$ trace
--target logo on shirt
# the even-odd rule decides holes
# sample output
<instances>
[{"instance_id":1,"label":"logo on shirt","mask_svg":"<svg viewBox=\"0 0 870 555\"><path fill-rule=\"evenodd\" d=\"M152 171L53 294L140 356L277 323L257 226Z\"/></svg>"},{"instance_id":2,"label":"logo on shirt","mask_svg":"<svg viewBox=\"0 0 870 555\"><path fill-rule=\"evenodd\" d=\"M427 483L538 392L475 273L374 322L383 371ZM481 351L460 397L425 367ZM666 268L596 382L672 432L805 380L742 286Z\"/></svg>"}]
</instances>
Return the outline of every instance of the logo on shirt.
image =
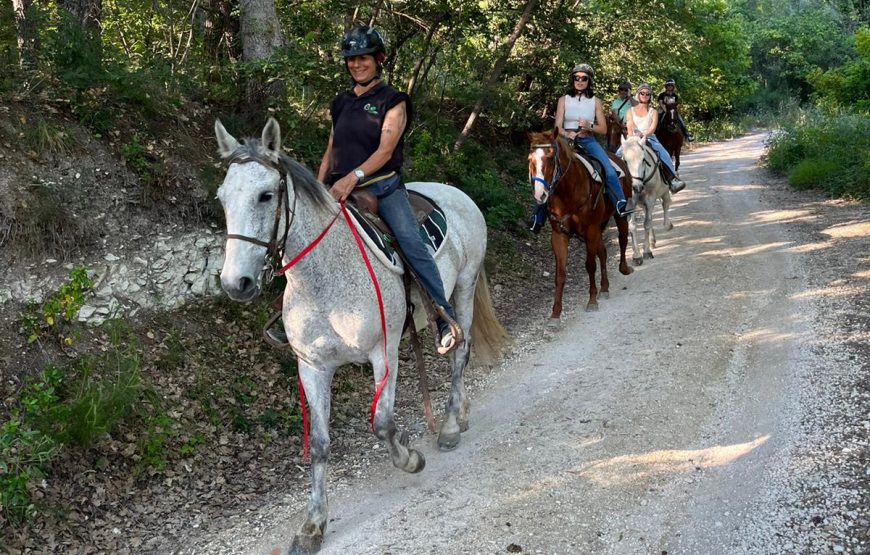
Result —
<instances>
[{"instance_id":1,"label":"logo on shirt","mask_svg":"<svg viewBox=\"0 0 870 555\"><path fill-rule=\"evenodd\" d=\"M370 103L366 103L363 108L368 114L373 115L378 115L378 108L377 106Z\"/></svg>"}]
</instances>

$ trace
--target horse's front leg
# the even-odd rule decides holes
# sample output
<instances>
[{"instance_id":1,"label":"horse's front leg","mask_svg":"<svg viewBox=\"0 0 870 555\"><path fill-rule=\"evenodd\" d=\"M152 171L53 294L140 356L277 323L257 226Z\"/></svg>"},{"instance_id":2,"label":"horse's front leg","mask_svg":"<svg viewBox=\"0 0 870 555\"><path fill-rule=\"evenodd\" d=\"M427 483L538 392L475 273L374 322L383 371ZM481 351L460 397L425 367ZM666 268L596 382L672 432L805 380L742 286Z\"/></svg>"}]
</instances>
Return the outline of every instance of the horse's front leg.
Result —
<instances>
[{"instance_id":1,"label":"horse's front leg","mask_svg":"<svg viewBox=\"0 0 870 555\"><path fill-rule=\"evenodd\" d=\"M596 259L596 255L601 247L600 244L602 240L599 226L595 223L587 226L585 237L586 243L586 258L585 265L589 280L589 299L586 307L586 311L598 311L598 305L597 300L598 290L595 281L596 267L597 263Z\"/></svg>"},{"instance_id":2,"label":"horse's front leg","mask_svg":"<svg viewBox=\"0 0 870 555\"><path fill-rule=\"evenodd\" d=\"M555 259L556 266L555 271L555 287L554 302L550 318L551 324L556 323L560 320L562 309L562 300L566 276L568 245L569 239L568 235L557 230L554 225L551 234L551 244Z\"/></svg>"},{"instance_id":3,"label":"horse's front leg","mask_svg":"<svg viewBox=\"0 0 870 555\"><path fill-rule=\"evenodd\" d=\"M631 221L629 227L629 231L633 252L633 263L638 266L643 264L643 258L642 251L639 245L638 236L639 232L639 228L642 223L640 210L638 210L631 215ZM643 198L639 198L638 206L645 206Z\"/></svg>"},{"instance_id":4,"label":"horse's front leg","mask_svg":"<svg viewBox=\"0 0 870 555\"><path fill-rule=\"evenodd\" d=\"M671 202L671 196L670 192L666 192L662 197L662 202L664 221L664 228L669 231L673 229L674 226L670 220L669 213L669 209Z\"/></svg>"},{"instance_id":5,"label":"horse's front leg","mask_svg":"<svg viewBox=\"0 0 870 555\"><path fill-rule=\"evenodd\" d=\"M653 224L653 213L655 205L655 198L651 196L645 199L645 208L644 221L643 223L645 236L644 241L644 258L654 259L651 249L655 242L654 236L654 232L652 228Z\"/></svg>"},{"instance_id":6,"label":"horse's front leg","mask_svg":"<svg viewBox=\"0 0 870 555\"><path fill-rule=\"evenodd\" d=\"M398 371L398 338L388 344L389 374L377 400L373 422L374 433L380 439L386 441L393 465L407 472L414 473L421 471L425 465L425 458L419 451L408 448L409 436L406 430L399 431L396 427L393 413L394 407L396 379ZM376 387L380 384L386 371L386 367L382 347L377 347L370 357L373 368Z\"/></svg>"},{"instance_id":7,"label":"horse's front leg","mask_svg":"<svg viewBox=\"0 0 870 555\"><path fill-rule=\"evenodd\" d=\"M312 485L307 512L307 517L299 532L294 538L289 551L290 555L299 555L315 553L320 549L326 529L328 509L326 480L327 476L327 461L330 449L329 422L331 406L331 384L335 369L317 369L300 360L298 362L299 373L304 389L305 398L308 406L310 431L309 440Z\"/></svg>"}]
</instances>

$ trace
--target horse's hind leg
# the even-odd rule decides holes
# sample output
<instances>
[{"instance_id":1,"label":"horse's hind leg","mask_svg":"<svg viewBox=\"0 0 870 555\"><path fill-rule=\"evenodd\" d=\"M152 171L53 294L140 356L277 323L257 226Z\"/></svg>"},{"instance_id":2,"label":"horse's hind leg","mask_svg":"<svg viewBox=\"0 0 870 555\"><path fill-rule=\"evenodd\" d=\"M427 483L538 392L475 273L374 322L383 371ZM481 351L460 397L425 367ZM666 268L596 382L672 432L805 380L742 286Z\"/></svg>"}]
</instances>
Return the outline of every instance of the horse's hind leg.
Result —
<instances>
[{"instance_id":1,"label":"horse's hind leg","mask_svg":"<svg viewBox=\"0 0 870 555\"><path fill-rule=\"evenodd\" d=\"M599 246L597 255L601 271L601 275L599 297L605 299L609 299L609 280L606 267L607 259L607 252L602 230L602 237ZM606 226L606 222L602 226L602 227Z\"/></svg>"},{"instance_id":2,"label":"horse's hind leg","mask_svg":"<svg viewBox=\"0 0 870 555\"><path fill-rule=\"evenodd\" d=\"M374 434L380 439L386 441L393 465L409 473L415 473L421 471L425 465L425 459L420 451L408 448L409 438L406 430L397 430L393 417L394 411L395 389L398 366L398 346L388 344L388 348L390 372L378 398L373 421ZM376 384L380 383L386 371L382 348L375 347L376 352L370 355Z\"/></svg>"},{"instance_id":3,"label":"horse's hind leg","mask_svg":"<svg viewBox=\"0 0 870 555\"><path fill-rule=\"evenodd\" d=\"M331 385L334 369L323 370L311 367L299 359L298 364L300 378L302 382L310 416L310 439L311 473L312 483L306 519L297 535L295 535L289 553L294 554L307 554L319 551L326 529L328 504L326 483L327 473L327 461L330 449L329 420L331 401Z\"/></svg>"},{"instance_id":4,"label":"horse's hind leg","mask_svg":"<svg viewBox=\"0 0 870 555\"><path fill-rule=\"evenodd\" d=\"M664 220L664 228L669 231L673 229L674 226L670 220L669 213L669 209L671 202L671 195L669 191L666 191L662 198L662 204Z\"/></svg>"},{"instance_id":5,"label":"horse's hind leg","mask_svg":"<svg viewBox=\"0 0 870 555\"><path fill-rule=\"evenodd\" d=\"M620 256L619 271L624 275L629 275L633 272L632 268L628 266L626 259L626 250L628 242L629 228L629 224L626 218L615 217L617 227L620 252Z\"/></svg>"},{"instance_id":6,"label":"horse's hind leg","mask_svg":"<svg viewBox=\"0 0 870 555\"><path fill-rule=\"evenodd\" d=\"M445 409L445 417L440 428L437 441L440 450L452 450L460 443L460 434L468 429L469 404L464 386L464 372L470 359L470 350L473 339L470 334L473 316L474 300L474 291L477 277L473 275L460 275L452 297L457 322L466 332L465 339L455 350L451 355L452 371L450 393L448 397Z\"/></svg>"}]
</instances>

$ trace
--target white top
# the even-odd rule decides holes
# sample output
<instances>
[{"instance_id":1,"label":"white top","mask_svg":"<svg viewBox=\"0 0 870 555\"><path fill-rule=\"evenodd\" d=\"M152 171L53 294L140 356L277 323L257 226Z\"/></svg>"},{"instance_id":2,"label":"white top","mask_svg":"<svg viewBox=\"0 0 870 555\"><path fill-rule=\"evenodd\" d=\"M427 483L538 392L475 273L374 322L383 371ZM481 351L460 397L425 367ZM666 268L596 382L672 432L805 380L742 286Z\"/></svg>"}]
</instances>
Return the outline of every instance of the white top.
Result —
<instances>
[{"instance_id":1,"label":"white top","mask_svg":"<svg viewBox=\"0 0 870 555\"><path fill-rule=\"evenodd\" d=\"M652 117L654 111L648 108L646 115L642 117L637 114L634 107L631 108L634 125L635 129L646 135L647 131L650 126Z\"/></svg>"},{"instance_id":2,"label":"white top","mask_svg":"<svg viewBox=\"0 0 870 555\"><path fill-rule=\"evenodd\" d=\"M587 119L590 123L595 121L595 114L596 100L594 96L590 98L585 96L583 93L574 98L566 94L564 106L564 120L562 128L565 130L578 130L578 119Z\"/></svg>"}]
</instances>

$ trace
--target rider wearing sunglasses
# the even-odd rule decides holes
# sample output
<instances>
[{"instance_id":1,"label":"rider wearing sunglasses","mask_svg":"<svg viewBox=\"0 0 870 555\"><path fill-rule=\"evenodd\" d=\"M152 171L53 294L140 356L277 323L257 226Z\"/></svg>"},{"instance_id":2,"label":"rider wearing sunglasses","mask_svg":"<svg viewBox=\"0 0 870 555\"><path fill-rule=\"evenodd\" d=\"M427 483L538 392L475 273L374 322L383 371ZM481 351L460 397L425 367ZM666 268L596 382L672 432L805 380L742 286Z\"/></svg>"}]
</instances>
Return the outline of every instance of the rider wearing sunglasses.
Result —
<instances>
[{"instance_id":1,"label":"rider wearing sunglasses","mask_svg":"<svg viewBox=\"0 0 870 555\"><path fill-rule=\"evenodd\" d=\"M599 161L604 169L607 193L614 205L619 216L624 217L635 210L636 202L634 198L626 200L616 173L604 149L594 137L594 133L604 135L607 130L602 102L595 97L593 89L594 81L594 69L588 64L581 64L574 67L570 73L566 94L558 100L555 120L556 126L561 134L572 142L577 149L582 150L589 156ZM535 213L532 230L537 231L544 222L546 211L546 204Z\"/></svg>"},{"instance_id":2,"label":"rider wearing sunglasses","mask_svg":"<svg viewBox=\"0 0 870 555\"><path fill-rule=\"evenodd\" d=\"M618 86L618 97L614 99L610 106L611 110L611 117L613 121L618 121L620 125L625 126L626 116L629 109L637 104L637 102L630 93L631 89L631 85L629 81L625 81ZM618 148L618 144L614 145L608 144L608 148L610 148L614 151Z\"/></svg>"},{"instance_id":3,"label":"rider wearing sunglasses","mask_svg":"<svg viewBox=\"0 0 870 555\"><path fill-rule=\"evenodd\" d=\"M664 84L665 90L658 95L658 111L660 119L666 110L673 108L677 108L679 103L679 97L675 92L676 84L674 79L668 79ZM679 111L677 111L676 121L687 142L693 142L693 137L688 131L685 123Z\"/></svg>"},{"instance_id":4,"label":"rider wearing sunglasses","mask_svg":"<svg viewBox=\"0 0 870 555\"><path fill-rule=\"evenodd\" d=\"M654 134L658 121L658 112L651 108L651 87L645 83L638 86L636 97L638 104L630 109L627 115L628 132L630 136L637 136L645 139L647 144L654 149L670 174L669 185L672 193L676 193L685 188L685 183L679 179L670 156ZM617 154L621 156L621 147Z\"/></svg>"}]
</instances>

